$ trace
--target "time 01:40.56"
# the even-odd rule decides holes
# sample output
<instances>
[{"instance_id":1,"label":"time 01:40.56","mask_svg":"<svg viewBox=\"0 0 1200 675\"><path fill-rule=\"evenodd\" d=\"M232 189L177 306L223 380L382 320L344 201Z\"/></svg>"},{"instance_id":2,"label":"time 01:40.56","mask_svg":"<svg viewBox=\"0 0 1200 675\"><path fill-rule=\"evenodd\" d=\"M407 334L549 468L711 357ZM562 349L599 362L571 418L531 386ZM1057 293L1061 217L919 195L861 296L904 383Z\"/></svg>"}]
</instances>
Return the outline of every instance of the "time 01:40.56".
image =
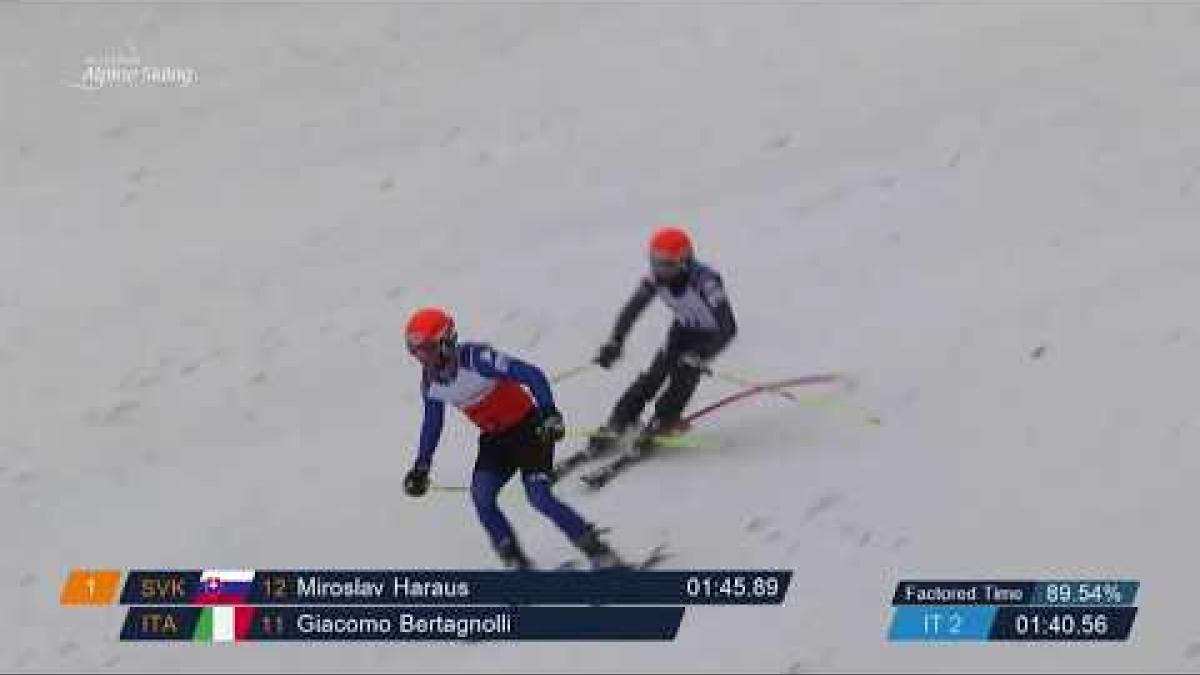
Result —
<instances>
[{"instance_id":1,"label":"time 01:40.56","mask_svg":"<svg viewBox=\"0 0 1200 675\"><path fill-rule=\"evenodd\" d=\"M1064 613L1060 614L1029 614L1021 613L1013 617L1013 629L1018 636L1102 636L1107 634L1109 629L1108 617L1105 613L1083 614Z\"/></svg>"}]
</instances>

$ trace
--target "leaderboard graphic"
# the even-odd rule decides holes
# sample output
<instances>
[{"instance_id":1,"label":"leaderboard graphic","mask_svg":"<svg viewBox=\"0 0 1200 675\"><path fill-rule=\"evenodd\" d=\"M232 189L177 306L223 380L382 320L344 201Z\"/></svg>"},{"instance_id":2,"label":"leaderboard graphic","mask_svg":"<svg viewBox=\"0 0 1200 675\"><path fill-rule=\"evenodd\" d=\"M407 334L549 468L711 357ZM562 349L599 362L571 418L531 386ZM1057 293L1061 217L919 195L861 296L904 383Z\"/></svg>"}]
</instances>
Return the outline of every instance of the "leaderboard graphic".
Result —
<instances>
[{"instance_id":1,"label":"leaderboard graphic","mask_svg":"<svg viewBox=\"0 0 1200 675\"><path fill-rule=\"evenodd\" d=\"M72 569L62 589L61 602L67 606L107 606L117 604L127 607L118 638L123 641L261 642L266 641L479 641L610 640L667 641L675 639L687 605L782 605L792 578L789 570L598 571L332 570L102 570Z\"/></svg>"},{"instance_id":2,"label":"leaderboard graphic","mask_svg":"<svg viewBox=\"0 0 1200 675\"><path fill-rule=\"evenodd\" d=\"M675 639L688 606L783 605L793 572L767 569L724 570L504 571L444 570L76 570L69 572L60 599L65 606L126 606L118 636L123 641L263 642L268 641L669 641ZM892 642L1128 641L1137 614L1136 597L1141 582L1130 580L901 580L896 584L886 638Z\"/></svg>"},{"instance_id":3,"label":"leaderboard graphic","mask_svg":"<svg viewBox=\"0 0 1200 675\"><path fill-rule=\"evenodd\" d=\"M955 641L1125 641L1129 639L1137 612L1134 603L1140 582L1129 580L972 581L926 581L902 580L897 584L888 636L891 641L951 642Z\"/></svg>"}]
</instances>

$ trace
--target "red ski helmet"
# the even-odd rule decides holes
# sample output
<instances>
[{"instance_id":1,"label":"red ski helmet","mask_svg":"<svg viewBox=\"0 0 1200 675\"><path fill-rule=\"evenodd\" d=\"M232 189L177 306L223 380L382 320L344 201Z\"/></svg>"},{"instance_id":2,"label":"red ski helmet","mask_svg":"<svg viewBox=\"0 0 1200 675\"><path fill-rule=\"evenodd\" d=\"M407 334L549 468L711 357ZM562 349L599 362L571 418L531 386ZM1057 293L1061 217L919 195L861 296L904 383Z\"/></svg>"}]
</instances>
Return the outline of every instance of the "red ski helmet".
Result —
<instances>
[{"instance_id":1,"label":"red ski helmet","mask_svg":"<svg viewBox=\"0 0 1200 675\"><path fill-rule=\"evenodd\" d=\"M649 240L648 251L652 270L656 278L666 281L675 278L691 263L694 253L693 245L689 236L683 229L673 226L664 226L656 231Z\"/></svg>"},{"instance_id":2,"label":"red ski helmet","mask_svg":"<svg viewBox=\"0 0 1200 675\"><path fill-rule=\"evenodd\" d=\"M418 310L412 314L407 323L405 331L407 345L411 354L425 365L432 367L440 367L453 357L457 344L457 335L453 318L443 309L436 307L427 307Z\"/></svg>"}]
</instances>

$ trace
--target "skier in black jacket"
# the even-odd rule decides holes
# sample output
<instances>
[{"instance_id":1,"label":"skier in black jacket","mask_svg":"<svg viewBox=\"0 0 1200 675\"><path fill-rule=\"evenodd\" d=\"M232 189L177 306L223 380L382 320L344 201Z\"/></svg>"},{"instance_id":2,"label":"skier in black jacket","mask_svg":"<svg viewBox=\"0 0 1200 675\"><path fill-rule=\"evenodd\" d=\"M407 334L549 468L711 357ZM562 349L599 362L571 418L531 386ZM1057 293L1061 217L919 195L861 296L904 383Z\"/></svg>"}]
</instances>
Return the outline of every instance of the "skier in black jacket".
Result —
<instances>
[{"instance_id":1,"label":"skier in black jacket","mask_svg":"<svg viewBox=\"0 0 1200 675\"><path fill-rule=\"evenodd\" d=\"M649 243L650 273L644 277L619 314L610 339L600 347L593 361L607 369L620 358L625 338L639 317L656 295L674 312L675 319L668 333L665 345L659 350L648 368L639 375L618 400L607 423L589 439L589 450L597 454L614 446L617 439L637 422L644 408L669 379L668 387L657 399L653 418L641 431L635 446L644 446L654 435L685 432L686 426L681 417L710 361L723 351L736 335L737 325L721 276L714 269L695 259L692 243L687 233L677 227L664 227L655 232Z\"/></svg>"}]
</instances>

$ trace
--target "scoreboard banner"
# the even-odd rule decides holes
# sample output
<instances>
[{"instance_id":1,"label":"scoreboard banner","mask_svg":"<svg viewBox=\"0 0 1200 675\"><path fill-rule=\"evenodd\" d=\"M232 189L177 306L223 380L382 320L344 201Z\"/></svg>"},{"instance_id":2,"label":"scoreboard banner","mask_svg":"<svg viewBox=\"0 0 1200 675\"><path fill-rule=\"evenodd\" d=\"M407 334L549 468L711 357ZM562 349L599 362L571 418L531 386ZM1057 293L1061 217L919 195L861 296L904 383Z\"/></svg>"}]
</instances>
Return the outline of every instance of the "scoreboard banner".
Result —
<instances>
[{"instance_id":1,"label":"scoreboard banner","mask_svg":"<svg viewBox=\"0 0 1200 675\"><path fill-rule=\"evenodd\" d=\"M894 608L887 638L893 641L951 642L974 641L1082 641L1112 642L1128 640L1137 614L1134 604L1140 583L1132 580L962 581L926 581L902 580L897 584L892 603Z\"/></svg>"},{"instance_id":2,"label":"scoreboard banner","mask_svg":"<svg viewBox=\"0 0 1200 675\"><path fill-rule=\"evenodd\" d=\"M257 641L533 641L562 640L593 641L667 641L675 639L687 605L782 606L791 581L791 571L769 569L560 571L515 572L464 570L254 570L247 569L79 570L70 572L61 593L63 605L122 605L128 608L118 637L125 641L226 642Z\"/></svg>"},{"instance_id":3,"label":"scoreboard banner","mask_svg":"<svg viewBox=\"0 0 1200 675\"><path fill-rule=\"evenodd\" d=\"M118 570L79 569L69 572L59 599L66 606L126 606L126 614L118 635L121 641L233 642L248 641L667 641L675 639L688 606L783 606L792 578L791 570L763 569L556 571L402 570L150 569ZM899 580L891 597L891 613L885 636L888 641L934 643L1023 641L1116 642L1129 640L1138 611L1135 602L1141 584L1135 580Z\"/></svg>"},{"instance_id":4,"label":"scoreboard banner","mask_svg":"<svg viewBox=\"0 0 1200 675\"><path fill-rule=\"evenodd\" d=\"M581 604L696 605L749 604L760 605L781 604L791 579L791 572L779 570L629 571L585 571L365 570L132 570L128 574L120 596L121 605L278 605L382 605Z\"/></svg>"}]
</instances>

